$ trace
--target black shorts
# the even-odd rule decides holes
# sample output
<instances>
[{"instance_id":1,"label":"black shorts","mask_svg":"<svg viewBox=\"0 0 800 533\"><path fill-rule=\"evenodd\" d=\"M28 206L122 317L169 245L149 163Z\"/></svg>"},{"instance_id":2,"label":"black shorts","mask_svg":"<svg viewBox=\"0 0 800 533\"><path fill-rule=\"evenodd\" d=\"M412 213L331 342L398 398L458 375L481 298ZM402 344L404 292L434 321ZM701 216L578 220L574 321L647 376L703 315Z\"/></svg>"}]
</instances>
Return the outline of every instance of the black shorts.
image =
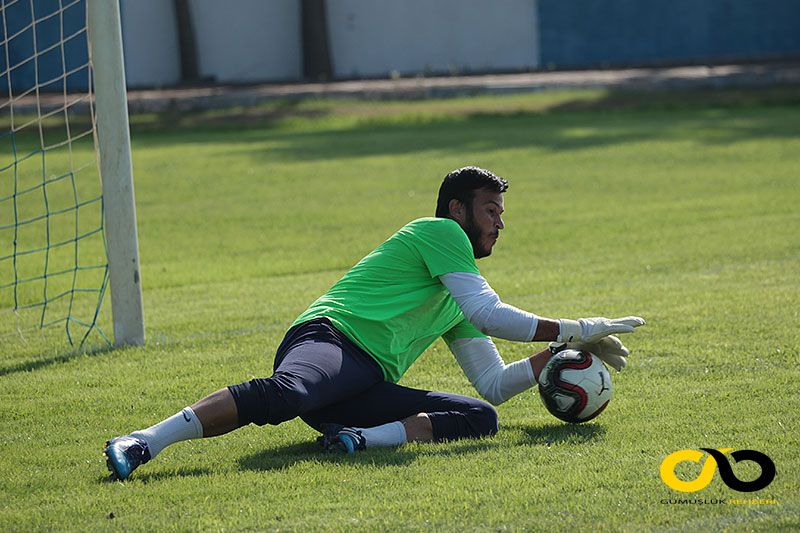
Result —
<instances>
[{"instance_id":1,"label":"black shorts","mask_svg":"<svg viewBox=\"0 0 800 533\"><path fill-rule=\"evenodd\" d=\"M298 416L318 431L322 423L335 423L359 427L371 427L403 419L418 413L426 413L431 420L435 440L491 435L497 431L497 413L489 403L466 396L408 388L385 381L382 369L375 359L332 325L329 320L322 318L299 324L288 331L276 354L273 376L260 378L229 387L237 404L240 424L278 424Z\"/></svg>"}]
</instances>

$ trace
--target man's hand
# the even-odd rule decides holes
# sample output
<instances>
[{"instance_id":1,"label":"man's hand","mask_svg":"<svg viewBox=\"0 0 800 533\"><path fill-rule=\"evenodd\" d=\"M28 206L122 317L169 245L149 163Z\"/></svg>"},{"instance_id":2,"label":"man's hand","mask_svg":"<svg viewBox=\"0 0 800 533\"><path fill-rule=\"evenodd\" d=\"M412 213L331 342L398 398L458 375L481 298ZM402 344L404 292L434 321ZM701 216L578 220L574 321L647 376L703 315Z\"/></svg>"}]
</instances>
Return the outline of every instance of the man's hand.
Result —
<instances>
[{"instance_id":1,"label":"man's hand","mask_svg":"<svg viewBox=\"0 0 800 533\"><path fill-rule=\"evenodd\" d=\"M594 343L606 336L621 333L630 333L635 331L635 327L641 326L645 324L645 320L641 318L633 316L623 318L609 319L601 317L593 318L582 318L578 320L559 319L560 333L557 339L558 342L575 342Z\"/></svg>"},{"instance_id":2,"label":"man's hand","mask_svg":"<svg viewBox=\"0 0 800 533\"><path fill-rule=\"evenodd\" d=\"M619 371L626 366L630 352L616 336L607 336L594 343L579 342L567 343L565 348L590 352L599 358L608 365Z\"/></svg>"}]
</instances>

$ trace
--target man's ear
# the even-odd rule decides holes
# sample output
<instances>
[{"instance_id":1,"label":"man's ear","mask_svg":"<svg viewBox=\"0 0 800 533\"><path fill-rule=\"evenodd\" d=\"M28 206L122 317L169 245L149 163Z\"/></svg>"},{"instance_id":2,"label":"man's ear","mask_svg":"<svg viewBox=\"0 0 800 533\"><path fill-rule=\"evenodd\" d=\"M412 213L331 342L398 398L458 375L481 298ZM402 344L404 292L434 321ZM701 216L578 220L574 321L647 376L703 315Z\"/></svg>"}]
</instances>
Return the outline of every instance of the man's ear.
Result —
<instances>
[{"instance_id":1,"label":"man's ear","mask_svg":"<svg viewBox=\"0 0 800 533\"><path fill-rule=\"evenodd\" d=\"M449 213L451 218L460 223L464 221L466 213L464 204L460 201L456 199L451 199L449 203Z\"/></svg>"}]
</instances>

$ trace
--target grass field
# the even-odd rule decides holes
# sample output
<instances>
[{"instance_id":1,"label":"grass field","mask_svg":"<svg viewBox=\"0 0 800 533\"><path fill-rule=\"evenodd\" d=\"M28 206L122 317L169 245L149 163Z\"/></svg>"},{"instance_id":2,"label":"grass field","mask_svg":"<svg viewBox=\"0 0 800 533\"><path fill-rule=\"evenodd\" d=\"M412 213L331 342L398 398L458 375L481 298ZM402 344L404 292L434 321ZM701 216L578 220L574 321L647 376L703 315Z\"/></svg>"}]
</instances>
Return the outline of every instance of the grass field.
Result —
<instances>
[{"instance_id":1,"label":"grass field","mask_svg":"<svg viewBox=\"0 0 800 533\"><path fill-rule=\"evenodd\" d=\"M415 102L297 102L198 115L131 117L137 208L148 343L143 348L111 350L95 339L81 351L65 345L60 328L21 340L13 336L0 339L0 531L85 530L180 531L381 531L794 531L800 528L800 316L800 92L795 88L685 91L674 93L567 92ZM603 415L584 425L565 425L547 413L534 390L500 405L501 431L490 439L406 446L345 457L322 456L313 442L317 434L297 420L275 427L248 427L222 438L175 444L124 482L110 482L100 452L106 439L155 423L216 389L270 373L274 351L291 321L360 258L410 219L432 215L438 184L447 171L471 163L509 178L504 231L493 255L477 264L505 302L550 317L640 315L649 324L624 340L633 353L628 368L614 376L614 397ZM773 484L753 494L727 488L717 472L708 487L690 494L671 490L659 477L660 462L676 450L705 448L757 449L772 458L778 472ZM422 356L401 382L413 386L475 395L441 340ZM507 363L543 347L497 341ZM732 467L742 481L757 478L759 468L745 461ZM701 466L683 462L676 475L694 480ZM107 301L100 320L111 331Z\"/></svg>"}]
</instances>

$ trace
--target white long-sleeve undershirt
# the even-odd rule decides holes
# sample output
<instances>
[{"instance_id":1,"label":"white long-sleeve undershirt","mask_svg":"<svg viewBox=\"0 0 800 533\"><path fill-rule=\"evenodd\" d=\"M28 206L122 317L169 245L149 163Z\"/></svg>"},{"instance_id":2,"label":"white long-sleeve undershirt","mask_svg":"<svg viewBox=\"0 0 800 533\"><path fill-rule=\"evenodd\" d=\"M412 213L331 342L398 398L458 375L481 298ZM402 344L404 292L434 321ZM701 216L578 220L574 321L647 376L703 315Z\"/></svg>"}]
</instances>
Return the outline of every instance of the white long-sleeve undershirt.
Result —
<instances>
[{"instance_id":1,"label":"white long-sleeve undershirt","mask_svg":"<svg viewBox=\"0 0 800 533\"><path fill-rule=\"evenodd\" d=\"M460 338L452 342L449 347L470 382L479 394L486 400L495 405L502 403L513 396L530 388L537 383L529 359L525 359L506 365L492 340L485 337L476 338Z\"/></svg>"},{"instance_id":2,"label":"white long-sleeve undershirt","mask_svg":"<svg viewBox=\"0 0 800 533\"><path fill-rule=\"evenodd\" d=\"M478 274L462 272L454 272L438 276L440 280L448 290L469 322L484 334L513 341L529 342L533 339L538 323L538 317L533 314L502 302L497 294L483 277Z\"/></svg>"}]
</instances>

